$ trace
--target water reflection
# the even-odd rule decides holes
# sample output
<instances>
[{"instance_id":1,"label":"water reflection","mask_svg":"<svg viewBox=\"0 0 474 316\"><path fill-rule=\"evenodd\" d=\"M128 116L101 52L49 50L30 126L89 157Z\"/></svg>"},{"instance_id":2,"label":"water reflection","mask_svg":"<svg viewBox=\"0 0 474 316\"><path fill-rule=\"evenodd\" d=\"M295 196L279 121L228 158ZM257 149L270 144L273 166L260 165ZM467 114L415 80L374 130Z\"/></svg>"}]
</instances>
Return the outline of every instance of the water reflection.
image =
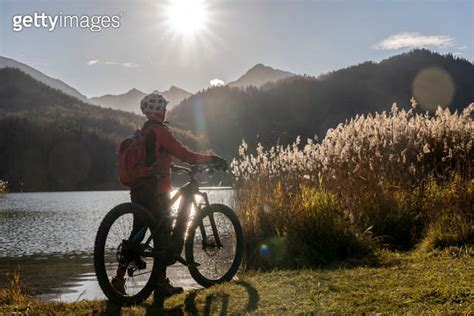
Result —
<instances>
[{"instance_id":1,"label":"water reflection","mask_svg":"<svg viewBox=\"0 0 474 316\"><path fill-rule=\"evenodd\" d=\"M63 192L41 193L10 193L0 200L0 287L7 286L7 273L19 268L24 287L41 298L68 301L87 299L102 298L103 294L98 286L95 276L92 257L93 246L96 232L101 220L110 209L118 204L129 201L128 191L101 191L97 192ZM190 277L186 268L178 264L168 268L170 280L187 289L199 287ZM211 202L231 205L232 190L207 190Z\"/></svg>"},{"instance_id":2,"label":"water reflection","mask_svg":"<svg viewBox=\"0 0 474 316\"><path fill-rule=\"evenodd\" d=\"M47 299L65 301L74 301L84 299L88 299L105 298L97 283L94 270L92 254L88 253L70 253L68 254L59 254L37 255L8 258L0 258L0 287L4 287L8 285L7 273L18 270L21 276L22 285L27 289L29 293L37 296L41 299ZM181 265L177 264L168 268L168 277L175 283L187 289L199 288L199 285L191 278L187 269Z\"/></svg>"}]
</instances>

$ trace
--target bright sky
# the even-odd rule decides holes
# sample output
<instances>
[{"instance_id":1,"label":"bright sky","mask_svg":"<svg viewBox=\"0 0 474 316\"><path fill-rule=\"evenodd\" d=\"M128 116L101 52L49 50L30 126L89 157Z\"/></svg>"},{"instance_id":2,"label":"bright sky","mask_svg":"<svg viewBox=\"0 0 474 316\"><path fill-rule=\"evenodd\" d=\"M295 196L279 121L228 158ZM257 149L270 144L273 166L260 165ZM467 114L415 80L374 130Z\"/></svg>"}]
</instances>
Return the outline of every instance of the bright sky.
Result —
<instances>
[{"instance_id":1,"label":"bright sky","mask_svg":"<svg viewBox=\"0 0 474 316\"><path fill-rule=\"evenodd\" d=\"M172 84L193 92L208 87L210 80L217 79L227 82L234 80L255 64L259 63L300 74L316 75L368 60L378 60L418 47L426 47L442 53L450 52L474 61L474 0L427 1L358 1L354 0L336 1L253 1L179 0L177 4L170 1L145 0L141 1L99 0L72 1L60 0L0 0L0 55L21 61L51 76L61 79L89 97L110 93L117 94L136 88L147 92L166 89ZM94 33L88 29L57 27L50 32L46 27L26 28L15 33L13 19L17 15L32 15L36 12L39 16L43 12L51 17L63 15L91 16L96 15L119 16L120 26L114 29L110 20L102 20L109 28ZM27 20L21 23L35 23ZM41 20L35 20L41 26Z\"/></svg>"}]
</instances>

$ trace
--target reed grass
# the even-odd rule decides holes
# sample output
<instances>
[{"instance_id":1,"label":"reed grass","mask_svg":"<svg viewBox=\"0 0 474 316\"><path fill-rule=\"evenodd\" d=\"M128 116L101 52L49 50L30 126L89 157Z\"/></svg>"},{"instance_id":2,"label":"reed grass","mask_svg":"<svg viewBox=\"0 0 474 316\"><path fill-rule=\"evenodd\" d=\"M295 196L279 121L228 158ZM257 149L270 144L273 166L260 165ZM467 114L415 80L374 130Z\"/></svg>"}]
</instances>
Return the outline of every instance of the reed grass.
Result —
<instances>
[{"instance_id":1,"label":"reed grass","mask_svg":"<svg viewBox=\"0 0 474 316\"><path fill-rule=\"evenodd\" d=\"M0 305L18 305L25 304L33 299L22 291L20 272L16 270L15 271L7 273L6 278L7 276L8 282L8 287L4 288L0 288Z\"/></svg>"},{"instance_id":2,"label":"reed grass","mask_svg":"<svg viewBox=\"0 0 474 316\"><path fill-rule=\"evenodd\" d=\"M251 266L263 268L274 266L281 267L320 266L334 261L369 255L376 247L411 249L422 242L422 250L472 244L474 227L474 168L474 124L472 119L474 104L469 105L461 114L440 108L432 115L416 111L416 102L412 100L412 110L399 110L395 104L389 113L380 113L358 116L330 130L321 142L310 138L303 146L299 137L289 146L279 145L266 149L259 143L253 151L244 141L239 150L239 157L232 162L237 208L240 214L246 239L246 262Z\"/></svg>"},{"instance_id":3,"label":"reed grass","mask_svg":"<svg viewBox=\"0 0 474 316\"><path fill-rule=\"evenodd\" d=\"M6 181L0 180L0 197L8 191L8 183Z\"/></svg>"}]
</instances>

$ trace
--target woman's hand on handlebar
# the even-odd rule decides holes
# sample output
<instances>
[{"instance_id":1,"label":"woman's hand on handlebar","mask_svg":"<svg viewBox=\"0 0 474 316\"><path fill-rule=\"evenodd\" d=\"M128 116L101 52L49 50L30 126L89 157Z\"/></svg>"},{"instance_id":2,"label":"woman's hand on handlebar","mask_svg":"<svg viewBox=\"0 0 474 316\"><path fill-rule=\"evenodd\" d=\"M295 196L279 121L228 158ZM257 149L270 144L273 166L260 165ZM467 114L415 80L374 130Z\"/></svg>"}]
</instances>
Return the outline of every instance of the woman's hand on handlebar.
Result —
<instances>
[{"instance_id":1,"label":"woman's hand on handlebar","mask_svg":"<svg viewBox=\"0 0 474 316\"><path fill-rule=\"evenodd\" d=\"M208 162L204 164L191 165L188 167L181 166L173 164L171 166L171 170L174 172L178 172L195 173L206 171L212 172L214 170L221 170L226 171L228 168L228 164L226 160L218 156L212 156L212 159Z\"/></svg>"},{"instance_id":2,"label":"woman's hand on handlebar","mask_svg":"<svg viewBox=\"0 0 474 316\"><path fill-rule=\"evenodd\" d=\"M208 164L209 164L210 167L214 169L225 171L228 169L228 164L226 160L219 156L215 155L213 155L211 159Z\"/></svg>"}]
</instances>

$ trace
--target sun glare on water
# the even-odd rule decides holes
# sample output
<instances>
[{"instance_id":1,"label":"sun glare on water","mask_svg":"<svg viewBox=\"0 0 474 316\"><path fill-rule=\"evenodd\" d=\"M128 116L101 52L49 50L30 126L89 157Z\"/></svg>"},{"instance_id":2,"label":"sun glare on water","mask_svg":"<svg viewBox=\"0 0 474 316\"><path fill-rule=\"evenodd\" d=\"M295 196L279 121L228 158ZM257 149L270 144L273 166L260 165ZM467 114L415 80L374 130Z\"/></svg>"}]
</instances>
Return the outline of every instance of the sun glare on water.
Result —
<instances>
[{"instance_id":1,"label":"sun glare on water","mask_svg":"<svg viewBox=\"0 0 474 316\"><path fill-rule=\"evenodd\" d=\"M181 35L189 36L197 34L205 29L208 21L208 10L206 2L203 0L171 0L165 8L165 12L166 23L170 29L172 31Z\"/></svg>"}]
</instances>

